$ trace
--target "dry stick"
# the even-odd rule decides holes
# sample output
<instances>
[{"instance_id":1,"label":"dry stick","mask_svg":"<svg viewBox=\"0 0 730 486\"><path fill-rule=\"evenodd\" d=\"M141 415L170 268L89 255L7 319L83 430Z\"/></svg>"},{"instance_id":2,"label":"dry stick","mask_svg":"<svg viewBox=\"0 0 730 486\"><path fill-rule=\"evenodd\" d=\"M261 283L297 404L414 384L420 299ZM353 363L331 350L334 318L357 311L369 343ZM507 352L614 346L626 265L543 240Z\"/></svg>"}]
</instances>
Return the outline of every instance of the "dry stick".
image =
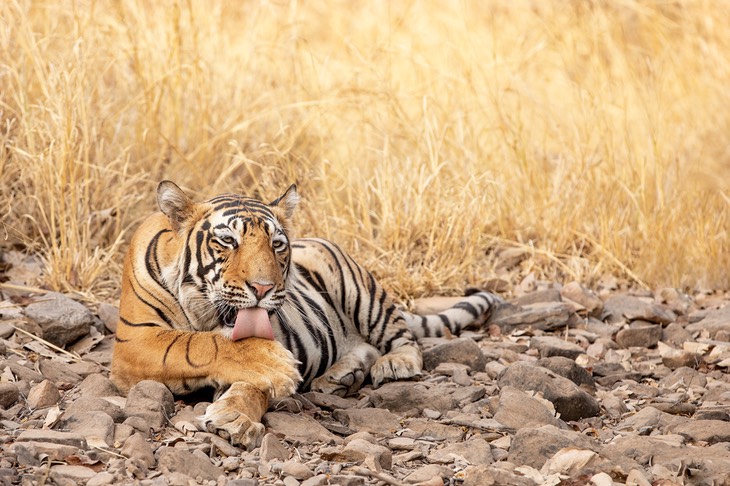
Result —
<instances>
[{"instance_id":1,"label":"dry stick","mask_svg":"<svg viewBox=\"0 0 730 486\"><path fill-rule=\"evenodd\" d=\"M14 325L10 324L14 329L43 344L52 349L68 356L75 361L84 362L83 358L76 354L72 353L49 342L35 335L17 327ZM106 367L98 363L104 371L109 371Z\"/></svg>"},{"instance_id":2,"label":"dry stick","mask_svg":"<svg viewBox=\"0 0 730 486\"><path fill-rule=\"evenodd\" d=\"M376 472L362 466L358 466L353 468L353 472L358 475L370 477L384 482L393 486L406 486L405 484L397 480L393 477L385 473L380 472Z\"/></svg>"}]
</instances>

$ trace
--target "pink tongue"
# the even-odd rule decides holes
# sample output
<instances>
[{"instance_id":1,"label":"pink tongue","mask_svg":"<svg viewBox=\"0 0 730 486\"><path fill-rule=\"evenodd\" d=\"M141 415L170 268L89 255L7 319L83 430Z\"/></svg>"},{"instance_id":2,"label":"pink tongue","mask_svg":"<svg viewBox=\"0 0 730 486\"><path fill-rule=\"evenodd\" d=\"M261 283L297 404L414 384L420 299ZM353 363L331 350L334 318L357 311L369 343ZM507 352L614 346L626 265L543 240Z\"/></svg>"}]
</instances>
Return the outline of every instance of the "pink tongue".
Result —
<instances>
[{"instance_id":1,"label":"pink tongue","mask_svg":"<svg viewBox=\"0 0 730 486\"><path fill-rule=\"evenodd\" d=\"M235 341L250 337L258 337L273 340L274 338L273 331L267 311L259 307L249 307L251 308L242 309L238 311L231 338Z\"/></svg>"}]
</instances>

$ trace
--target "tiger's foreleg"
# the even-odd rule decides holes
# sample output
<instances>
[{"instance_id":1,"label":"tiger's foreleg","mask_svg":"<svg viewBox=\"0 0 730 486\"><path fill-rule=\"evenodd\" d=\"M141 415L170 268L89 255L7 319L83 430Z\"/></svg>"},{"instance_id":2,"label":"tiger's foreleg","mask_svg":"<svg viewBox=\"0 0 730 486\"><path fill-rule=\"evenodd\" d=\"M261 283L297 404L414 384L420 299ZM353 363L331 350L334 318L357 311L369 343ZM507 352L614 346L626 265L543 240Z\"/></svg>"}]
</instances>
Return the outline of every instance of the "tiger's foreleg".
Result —
<instances>
[{"instance_id":1,"label":"tiger's foreleg","mask_svg":"<svg viewBox=\"0 0 730 486\"><path fill-rule=\"evenodd\" d=\"M392 381L412 378L420 375L422 370L423 363L421 349L414 343L406 343L394 349L388 353L378 358L370 370L371 378L374 387L376 388L387 382Z\"/></svg>"},{"instance_id":2,"label":"tiger's foreleg","mask_svg":"<svg viewBox=\"0 0 730 486\"><path fill-rule=\"evenodd\" d=\"M150 379L162 382L174 393L187 393L206 386L212 386L222 395L210 405L203 419L207 426L230 438L234 443L249 448L257 446L263 434L263 426L259 423L268 405L269 398L286 396L295 392L300 377L293 355L276 341L256 338L232 341L214 332L193 332L161 329L157 327L130 328L120 323L117 333L111 378L124 392L138 381Z\"/></svg>"}]
</instances>

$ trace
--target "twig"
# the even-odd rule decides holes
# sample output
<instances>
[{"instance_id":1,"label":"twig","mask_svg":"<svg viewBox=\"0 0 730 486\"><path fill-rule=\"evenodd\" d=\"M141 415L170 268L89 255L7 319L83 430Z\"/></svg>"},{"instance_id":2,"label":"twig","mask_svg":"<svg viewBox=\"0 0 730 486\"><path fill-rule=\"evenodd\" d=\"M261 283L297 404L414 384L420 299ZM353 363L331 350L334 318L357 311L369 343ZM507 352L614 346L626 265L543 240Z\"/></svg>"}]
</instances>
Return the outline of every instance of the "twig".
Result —
<instances>
[{"instance_id":1,"label":"twig","mask_svg":"<svg viewBox=\"0 0 730 486\"><path fill-rule=\"evenodd\" d=\"M39 337L12 324L9 325L16 330L24 334L32 339L37 341L56 351L66 355L73 359L77 361L84 361L81 357L74 353L72 353L49 342Z\"/></svg>"},{"instance_id":2,"label":"twig","mask_svg":"<svg viewBox=\"0 0 730 486\"><path fill-rule=\"evenodd\" d=\"M353 467L353 472L358 475L370 477L384 482L393 486L407 486L406 484L399 481L393 477L385 473L380 472L376 472L364 467L360 466Z\"/></svg>"},{"instance_id":3,"label":"twig","mask_svg":"<svg viewBox=\"0 0 730 486\"><path fill-rule=\"evenodd\" d=\"M103 448L98 446L92 446L94 445L90 446L95 449L99 450L103 452L108 453L115 456L119 458L125 458L126 460L126 457L111 450Z\"/></svg>"}]
</instances>

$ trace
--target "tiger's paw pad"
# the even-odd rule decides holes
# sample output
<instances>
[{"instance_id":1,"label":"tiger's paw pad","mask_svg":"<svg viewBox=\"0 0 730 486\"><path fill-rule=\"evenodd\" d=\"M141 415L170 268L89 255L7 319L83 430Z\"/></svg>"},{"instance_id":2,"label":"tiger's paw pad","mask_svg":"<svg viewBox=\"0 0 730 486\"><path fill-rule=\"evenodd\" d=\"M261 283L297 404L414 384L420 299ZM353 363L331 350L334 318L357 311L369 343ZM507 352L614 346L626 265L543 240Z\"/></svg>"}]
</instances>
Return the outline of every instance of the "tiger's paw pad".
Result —
<instances>
[{"instance_id":1,"label":"tiger's paw pad","mask_svg":"<svg viewBox=\"0 0 730 486\"><path fill-rule=\"evenodd\" d=\"M321 376L313 380L310 387L312 391L315 391L344 397L357 391L361 386L366 376L364 369L345 369L345 367L338 367L334 365Z\"/></svg>"},{"instance_id":2,"label":"tiger's paw pad","mask_svg":"<svg viewBox=\"0 0 730 486\"><path fill-rule=\"evenodd\" d=\"M230 441L234 445L243 447L248 450L252 450L260 445L265 431L264 426L259 422L266 409L268 402L265 394L248 383L234 383L223 395L207 407L206 412L200 419L206 430L212 433L216 433L223 438Z\"/></svg>"},{"instance_id":3,"label":"tiger's paw pad","mask_svg":"<svg viewBox=\"0 0 730 486\"><path fill-rule=\"evenodd\" d=\"M373 387L376 388L387 382L408 379L421 375L422 367L422 360L420 355L393 353L395 354L387 354L379 358L372 367L370 371Z\"/></svg>"},{"instance_id":4,"label":"tiger's paw pad","mask_svg":"<svg viewBox=\"0 0 730 486\"><path fill-rule=\"evenodd\" d=\"M224 439L229 441L235 446L240 446L248 450L252 450L260 445L265 432L265 427L261 424L250 419L247 415L234 409L227 408L225 403L222 404L220 400L208 406L206 413L201 419L207 431L211 433L217 434Z\"/></svg>"}]
</instances>

